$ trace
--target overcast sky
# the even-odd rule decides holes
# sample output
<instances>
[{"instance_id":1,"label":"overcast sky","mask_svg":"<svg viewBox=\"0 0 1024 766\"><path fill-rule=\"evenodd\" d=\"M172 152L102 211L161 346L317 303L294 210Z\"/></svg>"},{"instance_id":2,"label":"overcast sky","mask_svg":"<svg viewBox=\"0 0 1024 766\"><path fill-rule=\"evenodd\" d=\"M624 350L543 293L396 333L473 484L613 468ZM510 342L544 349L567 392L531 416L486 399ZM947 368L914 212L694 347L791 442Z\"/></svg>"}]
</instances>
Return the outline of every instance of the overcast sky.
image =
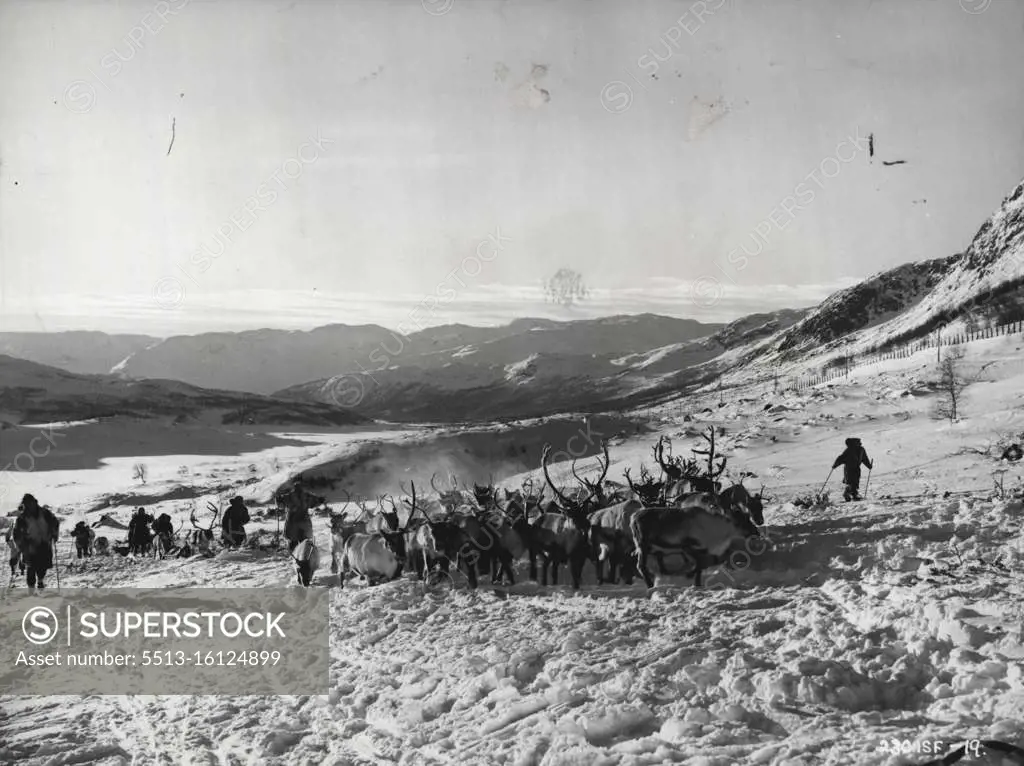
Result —
<instances>
[{"instance_id":1,"label":"overcast sky","mask_svg":"<svg viewBox=\"0 0 1024 766\"><path fill-rule=\"evenodd\" d=\"M523 315L575 317L647 311L722 322L756 311L808 305L864 276L903 263L961 251L1024 172L1024 4L1010 0L714 0L683 2L286 1L4 2L0 8L0 325L5 330L95 329L160 334L269 326L299 328L332 322L399 324L415 304L428 300L427 322L496 323ZM595 295L573 312L543 304L538 285L562 266L580 271Z\"/></svg>"}]
</instances>

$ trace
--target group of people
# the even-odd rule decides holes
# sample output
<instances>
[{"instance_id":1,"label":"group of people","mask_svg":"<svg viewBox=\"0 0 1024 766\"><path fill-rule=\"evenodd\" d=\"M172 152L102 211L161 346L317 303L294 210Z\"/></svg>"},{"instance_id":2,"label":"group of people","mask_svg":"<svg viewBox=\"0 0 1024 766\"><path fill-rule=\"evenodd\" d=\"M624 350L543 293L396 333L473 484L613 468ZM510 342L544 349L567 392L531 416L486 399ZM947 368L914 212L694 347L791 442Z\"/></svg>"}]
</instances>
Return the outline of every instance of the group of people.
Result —
<instances>
[{"instance_id":1,"label":"group of people","mask_svg":"<svg viewBox=\"0 0 1024 766\"><path fill-rule=\"evenodd\" d=\"M45 589L45 576L54 565L56 550L60 529L60 519L48 508L41 505L33 495L25 493L18 508L18 515L13 526L6 536L10 557L11 581L19 567L25 574L28 588ZM228 548L237 548L247 540L245 526L251 519L242 497L237 495L230 502L221 521L221 543ZM145 553L153 538L149 526L159 535L165 531L157 528L153 517L141 507L134 512L129 524L128 539L130 552L138 554Z\"/></svg>"}]
</instances>

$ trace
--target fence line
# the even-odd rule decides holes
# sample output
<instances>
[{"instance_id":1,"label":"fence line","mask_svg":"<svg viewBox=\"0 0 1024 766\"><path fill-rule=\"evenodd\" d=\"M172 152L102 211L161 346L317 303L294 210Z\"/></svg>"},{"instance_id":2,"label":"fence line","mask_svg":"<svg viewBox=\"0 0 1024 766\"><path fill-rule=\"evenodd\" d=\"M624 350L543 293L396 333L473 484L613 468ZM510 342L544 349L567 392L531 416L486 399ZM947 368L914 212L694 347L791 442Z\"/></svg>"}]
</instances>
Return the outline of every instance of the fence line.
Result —
<instances>
[{"instance_id":1,"label":"fence line","mask_svg":"<svg viewBox=\"0 0 1024 766\"><path fill-rule=\"evenodd\" d=\"M853 358L847 358L845 363L831 368L819 375L807 377L798 376L787 386L800 390L818 385L843 377L847 377L852 369L898 358L908 358L922 351L933 349L940 353L941 348L961 345L972 342L1024 332L1024 321L1016 321L1007 324L992 326L973 332L958 333L944 338L941 333L931 334L925 338L910 342L882 353L871 353ZM772 378L766 378L767 382L771 382Z\"/></svg>"}]
</instances>

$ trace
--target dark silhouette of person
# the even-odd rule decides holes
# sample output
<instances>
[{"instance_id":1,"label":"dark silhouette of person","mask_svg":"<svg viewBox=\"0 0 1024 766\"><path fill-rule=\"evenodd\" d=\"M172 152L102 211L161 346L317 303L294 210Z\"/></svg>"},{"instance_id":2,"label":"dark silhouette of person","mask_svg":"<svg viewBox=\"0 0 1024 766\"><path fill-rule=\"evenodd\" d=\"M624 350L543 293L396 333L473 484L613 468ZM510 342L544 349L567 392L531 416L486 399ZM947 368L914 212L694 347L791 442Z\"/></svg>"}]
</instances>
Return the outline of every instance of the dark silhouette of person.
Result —
<instances>
[{"instance_id":1,"label":"dark silhouette of person","mask_svg":"<svg viewBox=\"0 0 1024 766\"><path fill-rule=\"evenodd\" d=\"M28 588L44 589L44 576L52 566L55 547L59 536L59 520L48 508L41 506L33 495L25 494L19 506L20 513L15 523L12 536L22 553L23 560L26 566L26 579Z\"/></svg>"},{"instance_id":2,"label":"dark silhouette of person","mask_svg":"<svg viewBox=\"0 0 1024 766\"><path fill-rule=\"evenodd\" d=\"M246 535L244 525L250 522L250 516L241 496L235 496L231 500L222 520L222 542L229 547L238 547L246 541Z\"/></svg>"},{"instance_id":3,"label":"dark silhouette of person","mask_svg":"<svg viewBox=\"0 0 1024 766\"><path fill-rule=\"evenodd\" d=\"M873 466L859 438L846 438L846 449L835 461L832 467L834 469L842 465L844 466L844 501L860 500L859 486L862 464L870 470Z\"/></svg>"}]
</instances>

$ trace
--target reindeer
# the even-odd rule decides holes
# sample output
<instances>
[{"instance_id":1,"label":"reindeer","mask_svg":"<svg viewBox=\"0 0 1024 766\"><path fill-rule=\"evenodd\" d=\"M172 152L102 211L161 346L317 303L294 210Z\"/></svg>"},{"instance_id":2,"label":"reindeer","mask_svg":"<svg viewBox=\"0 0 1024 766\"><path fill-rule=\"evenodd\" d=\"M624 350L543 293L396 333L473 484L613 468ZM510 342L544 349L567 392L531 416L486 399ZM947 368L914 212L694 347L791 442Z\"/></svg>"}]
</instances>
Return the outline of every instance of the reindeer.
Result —
<instances>
[{"instance_id":1,"label":"reindeer","mask_svg":"<svg viewBox=\"0 0 1024 766\"><path fill-rule=\"evenodd\" d=\"M213 529L220 514L220 508L207 501L207 509L213 514L208 527L203 527L198 524L196 518L196 512L194 507L190 513L190 522L193 528L190 534L191 538L185 542L191 551L192 547L199 553L205 556L210 555L214 534Z\"/></svg>"},{"instance_id":2,"label":"reindeer","mask_svg":"<svg viewBox=\"0 0 1024 766\"><path fill-rule=\"evenodd\" d=\"M340 565L339 587L344 587L344 577L350 570L366 578L370 584L382 581L391 581L400 576L406 558L405 539L405 531L372 534L352 533L345 540Z\"/></svg>"},{"instance_id":3,"label":"reindeer","mask_svg":"<svg viewBox=\"0 0 1024 766\"><path fill-rule=\"evenodd\" d=\"M433 521L416 503L414 484L412 501L405 501L410 507L406 541L408 555L421 579L425 579L429 571L436 567L447 573L452 562L464 568L470 588L477 588L478 574L488 562L498 562L498 568L491 567L492 583L497 582L503 572L513 584L512 561L513 553L505 545L514 543L503 518L499 519L500 511L495 507L489 512L497 515L491 517L480 507L468 506L472 513L455 513L443 521ZM494 499L493 484L489 488L476 486L482 490L479 496ZM421 519L413 528L415 511L420 510Z\"/></svg>"},{"instance_id":4,"label":"reindeer","mask_svg":"<svg viewBox=\"0 0 1024 766\"><path fill-rule=\"evenodd\" d=\"M724 562L734 544L760 534L746 513L732 506L721 508L716 494L705 493L690 500L685 508L650 507L637 510L631 517L630 526L634 541L638 570L649 588L655 584L647 566L647 558L652 553L677 553L693 561L694 586L700 586L703 570Z\"/></svg>"},{"instance_id":5,"label":"reindeer","mask_svg":"<svg viewBox=\"0 0 1024 766\"><path fill-rule=\"evenodd\" d=\"M559 512L547 512L530 525L527 543L530 550L531 577L535 577L537 556L542 558L541 585L547 585L548 570L551 570L552 584L557 586L557 572L559 564L568 563L574 588L579 590L583 567L588 557L589 537L590 528L587 513L610 464L606 441L602 440L605 459L598 482L588 484L589 494L582 499L572 500L562 493L551 480L548 467L551 446L546 443L542 455L542 468L545 479L555 496L555 503Z\"/></svg>"},{"instance_id":6,"label":"reindeer","mask_svg":"<svg viewBox=\"0 0 1024 766\"><path fill-rule=\"evenodd\" d=\"M158 555L161 559L173 554L176 548L175 542L178 534L183 526L183 524L175 531L171 516L166 513L162 513L152 524L152 529L156 536L157 542L156 546Z\"/></svg>"},{"instance_id":7,"label":"reindeer","mask_svg":"<svg viewBox=\"0 0 1024 766\"><path fill-rule=\"evenodd\" d=\"M719 502L727 507L744 513L758 526L764 526L763 506L765 485L762 485L757 495L752 495L741 482L730 487L717 495ZM686 507L693 504L690 498L686 498L680 507Z\"/></svg>"},{"instance_id":8,"label":"reindeer","mask_svg":"<svg viewBox=\"0 0 1024 766\"><path fill-rule=\"evenodd\" d=\"M617 567L626 584L632 583L633 575L632 561L634 557L634 542L630 524L635 513L646 507L640 500L630 499L598 510L589 514L588 519L589 526L588 539L599 585L606 582L615 583ZM604 575L604 561L608 561L609 569L607 580Z\"/></svg>"},{"instance_id":9,"label":"reindeer","mask_svg":"<svg viewBox=\"0 0 1024 766\"><path fill-rule=\"evenodd\" d=\"M624 476L635 499L645 506L656 506L664 503L664 482L656 481L646 467L641 463L640 478L639 484L634 482L629 468L624 469Z\"/></svg>"},{"instance_id":10,"label":"reindeer","mask_svg":"<svg viewBox=\"0 0 1024 766\"><path fill-rule=\"evenodd\" d=\"M504 506L500 504L496 491L493 497L495 513L490 519L497 537L495 554L492 558L492 584L500 584L506 576L509 585L515 585L513 562L528 556L530 552L525 540L529 533L526 506L521 492L509 492L506 488Z\"/></svg>"},{"instance_id":11,"label":"reindeer","mask_svg":"<svg viewBox=\"0 0 1024 766\"><path fill-rule=\"evenodd\" d=\"M507 579L509 584L514 584L513 561L525 553L526 549L521 534L516 528L515 522L499 504L492 474L489 485L474 484L471 504L461 506L471 512L453 515L452 521L462 532L468 543L467 555L472 561L476 570L490 570L491 584L497 584ZM475 587L475 571L470 583Z\"/></svg>"},{"instance_id":12,"label":"reindeer","mask_svg":"<svg viewBox=\"0 0 1024 766\"><path fill-rule=\"evenodd\" d=\"M320 551L309 537L300 541L290 553L296 573L298 584L305 587L310 587L314 573L319 568L320 560Z\"/></svg>"},{"instance_id":13,"label":"reindeer","mask_svg":"<svg viewBox=\"0 0 1024 766\"><path fill-rule=\"evenodd\" d=\"M330 514L330 521L332 542L331 553L331 573L337 573L343 557L344 545L350 536L357 533L367 534L366 510L359 502L360 513L354 521L349 521L347 517L347 510L352 501L351 494L344 490L346 495L345 504L339 512Z\"/></svg>"},{"instance_id":14,"label":"reindeer","mask_svg":"<svg viewBox=\"0 0 1024 766\"><path fill-rule=\"evenodd\" d=\"M392 513L383 511L384 497L379 497L377 502L380 513L366 524L367 532L357 532L338 523L338 537L334 541L341 544L341 561L335 563L334 568L340 569L339 584L343 587L344 577L348 571L354 571L367 579L370 583L393 580L400 576L407 557L406 540L412 515L407 520L405 528L400 527L398 508L391 497ZM415 509L416 503L415 486L413 482L411 508ZM380 531L371 531L371 523Z\"/></svg>"},{"instance_id":15,"label":"reindeer","mask_svg":"<svg viewBox=\"0 0 1024 766\"><path fill-rule=\"evenodd\" d=\"M400 521L397 507L393 497L383 496L378 496L378 500L376 512L370 518L366 523L366 532L373 534L398 531L400 526ZM390 502L392 509L390 512L383 509L385 500Z\"/></svg>"},{"instance_id":16,"label":"reindeer","mask_svg":"<svg viewBox=\"0 0 1024 766\"><path fill-rule=\"evenodd\" d=\"M482 509L487 509L493 505L495 494L495 487L492 473L489 485L479 485L474 482L473 489L473 498L478 506Z\"/></svg>"},{"instance_id":17,"label":"reindeer","mask_svg":"<svg viewBox=\"0 0 1024 766\"><path fill-rule=\"evenodd\" d=\"M14 581L16 567L19 571L18 574L24 574L26 565L22 551L14 536L12 527L8 528L5 534L5 540L9 553L9 561L11 573L11 581Z\"/></svg>"},{"instance_id":18,"label":"reindeer","mask_svg":"<svg viewBox=\"0 0 1024 766\"><path fill-rule=\"evenodd\" d=\"M405 544L407 561L412 563L418 579L426 580L429 573L436 568L448 573L452 561L459 562L459 555L466 542L459 527L450 521L433 521L416 503L415 485L412 483L412 501L406 501L411 508L406 527ZM413 519L418 510L423 519ZM432 478L431 482L433 489L437 490ZM470 583L475 586L475 576Z\"/></svg>"},{"instance_id":19,"label":"reindeer","mask_svg":"<svg viewBox=\"0 0 1024 766\"><path fill-rule=\"evenodd\" d=\"M443 490L438 487L435 482L436 476L436 471L432 476L430 481L432 489L437 493L439 502L448 514L452 514L460 506L464 504L463 492L458 487L458 483L454 474L449 474L449 480L452 487L447 490Z\"/></svg>"},{"instance_id":20,"label":"reindeer","mask_svg":"<svg viewBox=\"0 0 1024 766\"><path fill-rule=\"evenodd\" d=\"M658 440L653 449L655 460L658 464L667 478L665 483L675 482L683 479L688 474L693 472L686 470L691 467L685 462L682 457L676 457L671 454L671 442L666 436L662 435ZM670 452L668 458L665 457L665 446L667 442Z\"/></svg>"}]
</instances>

